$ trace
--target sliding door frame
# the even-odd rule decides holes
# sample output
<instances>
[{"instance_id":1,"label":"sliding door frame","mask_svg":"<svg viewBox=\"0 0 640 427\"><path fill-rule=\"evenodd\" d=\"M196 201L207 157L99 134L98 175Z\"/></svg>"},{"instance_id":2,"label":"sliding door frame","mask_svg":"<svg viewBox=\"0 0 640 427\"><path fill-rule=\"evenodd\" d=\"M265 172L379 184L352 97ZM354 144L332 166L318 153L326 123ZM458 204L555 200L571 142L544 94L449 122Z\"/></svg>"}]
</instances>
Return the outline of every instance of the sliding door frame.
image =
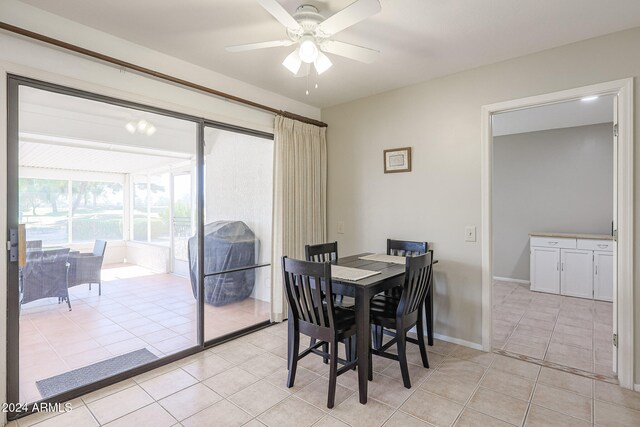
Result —
<instances>
[{"instance_id":1,"label":"sliding door frame","mask_svg":"<svg viewBox=\"0 0 640 427\"><path fill-rule=\"evenodd\" d=\"M208 126L255 136L274 139L272 134L218 122L162 108L49 82L8 72L0 66L0 96L4 91L7 100L6 121L6 137L7 171L6 176L0 178L0 184L6 183L7 199L6 222L7 226L6 233L7 241L10 228L17 228L19 220L18 210L19 146L19 87L23 86L137 110L191 122L196 125L197 203L196 227L198 239L198 259L204 258L204 128ZM198 262L197 341L193 346L146 364L81 387L35 402L21 402L29 405L7 412L7 419L12 420L38 411L34 404L61 403L189 356L221 343L255 331L270 325L270 321L262 322L206 342L204 336L204 263ZM20 313L18 283L18 266L16 262L10 262L7 255L6 267L7 303L6 329L7 333L6 364L7 373L6 402L15 404L19 403L19 317Z\"/></svg>"},{"instance_id":2,"label":"sliding door frame","mask_svg":"<svg viewBox=\"0 0 640 427\"><path fill-rule=\"evenodd\" d=\"M202 168L197 169L204 172L204 148L206 144L204 136L204 131L207 127L241 134L273 141L274 139L274 134L260 131L237 127L233 125L229 125L209 120L205 120L203 129L202 142L201 146L203 151L202 156ZM243 335L253 332L258 328L262 328L272 324L271 320L266 320L252 326L208 340L203 337L205 347L211 347L230 340L236 338L238 334ZM270 267L272 263L262 263L230 270L226 270L208 274L202 273L202 283L204 283L204 278L228 273L261 268L266 267ZM204 299L201 297L203 308L203 316L202 325L204 325ZM199 231L199 235L204 236L204 223L203 229ZM203 253L199 259L205 259ZM204 202L202 215L204 215ZM204 184L204 175L202 178ZM204 242L202 246L204 251ZM202 189L205 188L203 183ZM202 195L204 198L204 190Z\"/></svg>"}]
</instances>

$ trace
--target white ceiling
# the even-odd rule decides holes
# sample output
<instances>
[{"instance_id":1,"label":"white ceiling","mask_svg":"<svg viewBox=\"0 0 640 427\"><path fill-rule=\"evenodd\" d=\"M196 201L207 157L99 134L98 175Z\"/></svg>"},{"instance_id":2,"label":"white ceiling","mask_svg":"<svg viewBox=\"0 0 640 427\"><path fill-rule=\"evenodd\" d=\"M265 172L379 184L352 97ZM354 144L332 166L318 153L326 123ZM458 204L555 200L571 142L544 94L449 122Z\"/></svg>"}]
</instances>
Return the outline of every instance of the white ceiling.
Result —
<instances>
[{"instance_id":1,"label":"white ceiling","mask_svg":"<svg viewBox=\"0 0 640 427\"><path fill-rule=\"evenodd\" d=\"M577 100L518 110L494 115L492 122L493 135L498 136L552 129L564 128L604 123L609 123L613 121L613 95L606 95L590 101Z\"/></svg>"},{"instance_id":2,"label":"white ceiling","mask_svg":"<svg viewBox=\"0 0 640 427\"><path fill-rule=\"evenodd\" d=\"M335 39L380 50L382 54L374 64L367 65L332 55L333 67L319 78L319 89L313 89L314 79L309 81L310 95L305 95L306 79L295 79L280 63L293 48L282 47L242 53L228 53L224 48L229 45L286 38L284 28L254 0L111 0L107 1L69 0L22 0L23 2L122 38L306 103L319 107L329 106L460 71L640 25L640 0L381 0L382 12L338 34ZM302 3L315 4L323 15L329 16L350 4L354 0L278 0L291 13Z\"/></svg>"},{"instance_id":3,"label":"white ceiling","mask_svg":"<svg viewBox=\"0 0 640 427\"><path fill-rule=\"evenodd\" d=\"M100 148L90 148L77 146L61 145L46 143L21 141L19 149L19 166L24 167L30 167L52 169L60 169L68 171L104 172L125 174L130 173L141 173L190 163L186 159L116 151Z\"/></svg>"},{"instance_id":4,"label":"white ceiling","mask_svg":"<svg viewBox=\"0 0 640 427\"><path fill-rule=\"evenodd\" d=\"M28 167L111 173L134 173L186 164L195 157L196 137L196 125L191 122L90 100L64 95L27 87L21 87L19 97L20 137L19 166ZM143 119L153 124L158 130L152 135L130 134L125 127L128 122Z\"/></svg>"}]
</instances>

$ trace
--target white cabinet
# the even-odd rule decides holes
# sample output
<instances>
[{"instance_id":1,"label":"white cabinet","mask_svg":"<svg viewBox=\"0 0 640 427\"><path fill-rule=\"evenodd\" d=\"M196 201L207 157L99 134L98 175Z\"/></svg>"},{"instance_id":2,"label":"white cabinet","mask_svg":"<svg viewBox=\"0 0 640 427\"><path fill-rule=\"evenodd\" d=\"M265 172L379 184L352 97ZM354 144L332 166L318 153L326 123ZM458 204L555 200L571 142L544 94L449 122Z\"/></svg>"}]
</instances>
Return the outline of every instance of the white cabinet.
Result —
<instances>
[{"instance_id":1,"label":"white cabinet","mask_svg":"<svg viewBox=\"0 0 640 427\"><path fill-rule=\"evenodd\" d=\"M555 293L559 293L560 289L560 249L556 248L540 247L536 247L532 246L530 256L531 274L531 290L542 292Z\"/></svg>"},{"instance_id":2,"label":"white cabinet","mask_svg":"<svg viewBox=\"0 0 640 427\"><path fill-rule=\"evenodd\" d=\"M560 284L561 282L560 293L563 295L585 298L593 298L593 251L577 249L561 249L561 267Z\"/></svg>"},{"instance_id":3,"label":"white cabinet","mask_svg":"<svg viewBox=\"0 0 640 427\"><path fill-rule=\"evenodd\" d=\"M548 235L536 236L532 235L530 241L530 278L532 291L544 292L584 298L612 301L614 285L614 260L615 242L611 240L594 239L574 237L565 234L558 236Z\"/></svg>"},{"instance_id":4,"label":"white cabinet","mask_svg":"<svg viewBox=\"0 0 640 427\"><path fill-rule=\"evenodd\" d=\"M613 301L613 293L614 261L613 252L598 251L594 251L594 298L600 300L609 301Z\"/></svg>"}]
</instances>

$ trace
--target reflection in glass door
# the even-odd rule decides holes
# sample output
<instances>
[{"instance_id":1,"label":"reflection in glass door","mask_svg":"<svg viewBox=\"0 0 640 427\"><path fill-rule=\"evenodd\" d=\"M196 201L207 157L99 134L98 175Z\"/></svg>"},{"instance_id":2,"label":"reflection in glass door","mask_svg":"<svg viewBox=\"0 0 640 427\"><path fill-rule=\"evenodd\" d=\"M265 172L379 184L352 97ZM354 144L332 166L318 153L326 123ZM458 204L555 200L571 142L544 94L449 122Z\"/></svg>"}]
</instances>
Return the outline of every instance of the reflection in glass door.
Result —
<instances>
[{"instance_id":1,"label":"reflection in glass door","mask_svg":"<svg viewBox=\"0 0 640 427\"><path fill-rule=\"evenodd\" d=\"M185 277L189 276L188 247L188 239L194 235L193 219L193 212L192 207L193 203L192 194L192 178L191 173L187 173L173 174L172 226L173 273Z\"/></svg>"}]
</instances>

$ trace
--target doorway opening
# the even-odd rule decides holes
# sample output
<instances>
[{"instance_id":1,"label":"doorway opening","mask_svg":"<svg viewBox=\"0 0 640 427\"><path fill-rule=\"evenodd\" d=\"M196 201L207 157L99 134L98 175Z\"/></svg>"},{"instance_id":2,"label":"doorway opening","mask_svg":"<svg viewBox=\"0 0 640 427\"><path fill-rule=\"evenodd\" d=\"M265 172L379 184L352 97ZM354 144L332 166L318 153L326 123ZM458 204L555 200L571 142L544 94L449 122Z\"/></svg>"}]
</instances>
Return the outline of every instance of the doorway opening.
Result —
<instances>
[{"instance_id":1,"label":"doorway opening","mask_svg":"<svg viewBox=\"0 0 640 427\"><path fill-rule=\"evenodd\" d=\"M633 181L632 160L627 159L631 150L630 113L631 81L623 80L483 107L483 345L485 349L550 367L613 382L618 378L623 387L631 388L633 384L633 308L626 298L632 293L631 230L632 196L628 190Z\"/></svg>"},{"instance_id":2,"label":"doorway opening","mask_svg":"<svg viewBox=\"0 0 640 427\"><path fill-rule=\"evenodd\" d=\"M615 379L613 336L613 268L616 249L613 233L613 209L614 96L608 95L500 113L493 116L493 201L492 218L494 246L493 269L493 350L523 358L535 359L551 366L566 367Z\"/></svg>"}]
</instances>

